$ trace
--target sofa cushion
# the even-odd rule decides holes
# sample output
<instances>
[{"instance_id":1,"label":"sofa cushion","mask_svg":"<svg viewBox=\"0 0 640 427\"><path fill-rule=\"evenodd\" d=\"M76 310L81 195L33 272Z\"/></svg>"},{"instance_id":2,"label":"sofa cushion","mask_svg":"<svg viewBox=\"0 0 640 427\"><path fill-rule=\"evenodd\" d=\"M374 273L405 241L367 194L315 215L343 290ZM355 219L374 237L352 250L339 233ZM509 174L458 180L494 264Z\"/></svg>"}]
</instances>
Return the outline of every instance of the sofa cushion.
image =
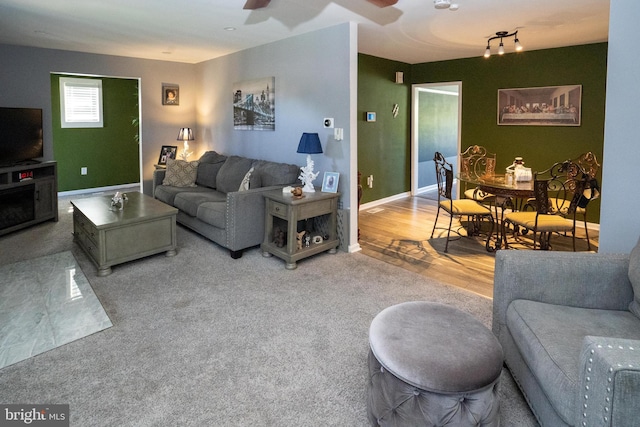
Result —
<instances>
[{"instance_id":1,"label":"sofa cushion","mask_svg":"<svg viewBox=\"0 0 640 427\"><path fill-rule=\"evenodd\" d=\"M640 318L640 239L631 252L629 259L629 267L628 276L633 288L634 294L634 300L630 303L629 310Z\"/></svg>"},{"instance_id":2,"label":"sofa cushion","mask_svg":"<svg viewBox=\"0 0 640 427\"><path fill-rule=\"evenodd\" d=\"M225 229L226 227L226 202L204 202L199 205L198 208L196 217L200 220L208 224L218 228Z\"/></svg>"},{"instance_id":3,"label":"sofa cushion","mask_svg":"<svg viewBox=\"0 0 640 427\"><path fill-rule=\"evenodd\" d=\"M167 167L165 176L162 184L179 187L195 187L196 176L198 165L198 161L188 162L183 160L167 159Z\"/></svg>"},{"instance_id":4,"label":"sofa cushion","mask_svg":"<svg viewBox=\"0 0 640 427\"><path fill-rule=\"evenodd\" d=\"M579 381L579 363L581 347L584 337L588 335L640 339L640 320L628 311L603 310L555 305L525 300L514 300L507 309L507 325L524 360L557 412L567 424L572 425Z\"/></svg>"},{"instance_id":5,"label":"sofa cushion","mask_svg":"<svg viewBox=\"0 0 640 427\"><path fill-rule=\"evenodd\" d=\"M214 151L208 151L203 154L199 160L196 179L196 184L216 189L216 178L220 169L226 160L227 157Z\"/></svg>"},{"instance_id":6,"label":"sofa cushion","mask_svg":"<svg viewBox=\"0 0 640 427\"><path fill-rule=\"evenodd\" d=\"M202 192L182 192L176 195L174 202L174 207L175 207L192 217L196 217L199 205L205 202L209 202L213 201L226 203L226 195L217 191L208 189L210 191Z\"/></svg>"},{"instance_id":7,"label":"sofa cushion","mask_svg":"<svg viewBox=\"0 0 640 427\"><path fill-rule=\"evenodd\" d=\"M229 156L220 169L216 178L217 190L225 193L238 191L240 184L252 165L253 161L252 159L236 156Z\"/></svg>"},{"instance_id":8,"label":"sofa cushion","mask_svg":"<svg viewBox=\"0 0 640 427\"><path fill-rule=\"evenodd\" d=\"M198 186L196 187L178 187L172 186L160 185L155 188L154 197L159 200L174 207L174 201L177 194L188 192L192 193L195 192L209 192L213 191L210 188Z\"/></svg>"},{"instance_id":9,"label":"sofa cushion","mask_svg":"<svg viewBox=\"0 0 640 427\"><path fill-rule=\"evenodd\" d=\"M300 170L299 166L291 164L279 163L262 160L258 160L253 163L254 169L254 173L252 177L251 188L264 187L282 185L288 185L297 183ZM255 184L252 180L255 179Z\"/></svg>"}]
</instances>

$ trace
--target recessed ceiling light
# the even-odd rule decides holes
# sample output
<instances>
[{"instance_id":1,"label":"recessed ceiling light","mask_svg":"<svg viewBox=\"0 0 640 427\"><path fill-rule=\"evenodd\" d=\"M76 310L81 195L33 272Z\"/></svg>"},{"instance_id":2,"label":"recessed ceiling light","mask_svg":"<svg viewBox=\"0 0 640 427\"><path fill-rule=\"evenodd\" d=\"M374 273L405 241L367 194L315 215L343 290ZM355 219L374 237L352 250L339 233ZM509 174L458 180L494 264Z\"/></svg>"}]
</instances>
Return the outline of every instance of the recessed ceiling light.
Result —
<instances>
[{"instance_id":1,"label":"recessed ceiling light","mask_svg":"<svg viewBox=\"0 0 640 427\"><path fill-rule=\"evenodd\" d=\"M228 26L230 27L224 27L224 30L229 31L235 31L236 29L236 27Z\"/></svg>"}]
</instances>

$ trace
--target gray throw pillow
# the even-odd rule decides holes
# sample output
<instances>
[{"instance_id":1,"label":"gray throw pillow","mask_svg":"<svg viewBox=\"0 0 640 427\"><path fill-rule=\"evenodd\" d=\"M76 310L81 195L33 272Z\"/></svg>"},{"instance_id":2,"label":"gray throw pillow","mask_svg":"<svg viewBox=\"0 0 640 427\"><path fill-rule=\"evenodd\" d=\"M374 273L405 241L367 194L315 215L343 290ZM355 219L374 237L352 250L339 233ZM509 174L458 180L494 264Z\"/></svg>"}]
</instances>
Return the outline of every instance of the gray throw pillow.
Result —
<instances>
[{"instance_id":1,"label":"gray throw pillow","mask_svg":"<svg viewBox=\"0 0 640 427\"><path fill-rule=\"evenodd\" d=\"M182 160L169 159L167 161L167 170L162 184L165 185L179 187L196 187L195 183L198 165L198 161L189 162Z\"/></svg>"},{"instance_id":2,"label":"gray throw pillow","mask_svg":"<svg viewBox=\"0 0 640 427\"><path fill-rule=\"evenodd\" d=\"M238 191L240 185L246 174L252 166L253 160L247 158L236 156L229 156L220 169L216 178L217 190L224 193L234 192Z\"/></svg>"},{"instance_id":3,"label":"gray throw pillow","mask_svg":"<svg viewBox=\"0 0 640 427\"><path fill-rule=\"evenodd\" d=\"M640 239L631 252L629 260L629 267L628 276L634 291L634 299L629 306L629 310L638 317L640 317Z\"/></svg>"}]
</instances>

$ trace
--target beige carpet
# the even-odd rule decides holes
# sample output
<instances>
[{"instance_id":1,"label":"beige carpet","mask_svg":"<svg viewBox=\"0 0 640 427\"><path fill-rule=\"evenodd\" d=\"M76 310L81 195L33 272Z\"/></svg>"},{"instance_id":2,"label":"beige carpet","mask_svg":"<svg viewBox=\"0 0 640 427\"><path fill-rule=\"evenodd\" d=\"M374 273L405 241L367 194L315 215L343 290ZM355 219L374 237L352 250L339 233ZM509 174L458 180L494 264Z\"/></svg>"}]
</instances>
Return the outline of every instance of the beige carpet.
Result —
<instances>
[{"instance_id":1,"label":"beige carpet","mask_svg":"<svg viewBox=\"0 0 640 427\"><path fill-rule=\"evenodd\" d=\"M179 226L178 232L179 254L169 259L162 254L114 267L111 276L97 277L95 268L72 241L70 216L61 202L61 222L49 223L0 239L0 263L16 255L3 248L18 241L33 245L33 255L71 249L112 321L111 328L0 370L0 402L70 403L71 425L122 426L320 426L366 426L365 387L367 374L368 328L374 316L389 305L412 300L428 300L454 305L490 325L491 301L359 254L322 254L299 262L297 270L287 271L282 260L263 257L258 249L248 250L240 260L231 260L228 251ZM537 425L508 372L504 371L500 388L503 426Z\"/></svg>"}]
</instances>

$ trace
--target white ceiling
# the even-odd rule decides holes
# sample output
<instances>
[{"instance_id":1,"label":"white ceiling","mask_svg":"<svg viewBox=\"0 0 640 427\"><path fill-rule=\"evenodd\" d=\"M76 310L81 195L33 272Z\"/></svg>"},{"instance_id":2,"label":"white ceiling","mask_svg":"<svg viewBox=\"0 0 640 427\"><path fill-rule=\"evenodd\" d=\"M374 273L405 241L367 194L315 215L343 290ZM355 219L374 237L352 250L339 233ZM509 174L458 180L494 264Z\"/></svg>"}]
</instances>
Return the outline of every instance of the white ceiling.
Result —
<instances>
[{"instance_id":1,"label":"white ceiling","mask_svg":"<svg viewBox=\"0 0 640 427\"><path fill-rule=\"evenodd\" d=\"M248 48L349 21L358 22L359 52L412 64L417 63L480 56L484 53L487 39L499 31L518 31L518 37L525 50L531 50L602 42L608 39L609 0L451 0L459 5L459 11L435 10L432 0L399 0L395 6L379 8L364 0L273 0L267 8L254 11L243 10L244 0L0 0L0 43L191 63L196 63ZM513 52L513 39L505 40L505 52ZM236 27L235 31L227 31L225 27ZM494 41L492 47L495 53L498 44Z\"/></svg>"}]
</instances>

